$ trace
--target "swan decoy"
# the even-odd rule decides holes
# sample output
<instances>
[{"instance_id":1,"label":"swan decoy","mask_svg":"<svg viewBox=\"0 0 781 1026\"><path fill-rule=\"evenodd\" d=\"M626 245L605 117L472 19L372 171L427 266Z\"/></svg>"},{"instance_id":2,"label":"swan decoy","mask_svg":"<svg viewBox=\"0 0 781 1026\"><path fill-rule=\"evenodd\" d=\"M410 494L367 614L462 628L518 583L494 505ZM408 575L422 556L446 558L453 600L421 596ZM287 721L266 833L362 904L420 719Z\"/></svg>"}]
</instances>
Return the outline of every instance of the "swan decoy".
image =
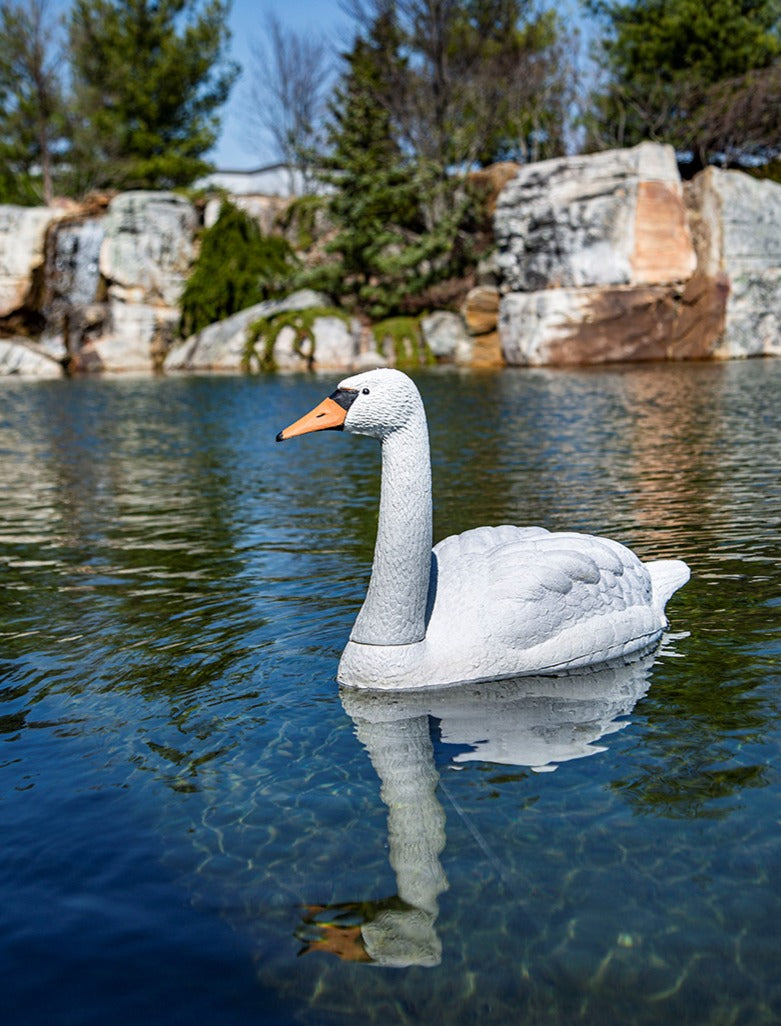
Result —
<instances>
[{"instance_id":1,"label":"swan decoy","mask_svg":"<svg viewBox=\"0 0 781 1026\"><path fill-rule=\"evenodd\" d=\"M318 430L333 429L374 437L382 443L382 476L378 527L369 589L339 664L337 679L345 686L374 689L413 689L529 675L557 675L645 654L657 645L667 625L664 609L669 597L689 579L689 568L680 560L641 561L632 551L615 541L578 533L554 533L540 527L480 527L442 540L432 549L431 471L426 416L418 389L408 376L395 369L378 369L348 377L323 402L277 435L277 442Z\"/></svg>"}]
</instances>

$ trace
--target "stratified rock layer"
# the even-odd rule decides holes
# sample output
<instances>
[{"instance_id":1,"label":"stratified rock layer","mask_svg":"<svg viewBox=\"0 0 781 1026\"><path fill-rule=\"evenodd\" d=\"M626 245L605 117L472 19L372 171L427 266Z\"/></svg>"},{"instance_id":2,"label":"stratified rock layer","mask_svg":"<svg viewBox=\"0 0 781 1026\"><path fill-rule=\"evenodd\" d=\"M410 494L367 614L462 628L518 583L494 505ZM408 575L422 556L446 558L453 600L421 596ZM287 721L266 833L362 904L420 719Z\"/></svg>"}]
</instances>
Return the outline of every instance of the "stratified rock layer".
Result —
<instances>
[{"instance_id":1,"label":"stratified rock layer","mask_svg":"<svg viewBox=\"0 0 781 1026\"><path fill-rule=\"evenodd\" d=\"M503 357L508 364L525 365L596 363L611 361L732 357L781 353L781 186L740 173L707 169L683 190L671 148L645 143L633 149L544 162L524 168L503 191L497 204L496 231L505 286L499 317Z\"/></svg>"},{"instance_id":2,"label":"stratified rock layer","mask_svg":"<svg viewBox=\"0 0 781 1026\"><path fill-rule=\"evenodd\" d=\"M625 285L652 285L685 280L695 271L696 259L685 216L681 183L672 147L644 143L632 149L608 151L594 155L555 159L524 166L502 191L497 202L494 227L504 285L510 292L533 292L541 289Z\"/></svg>"},{"instance_id":3,"label":"stratified rock layer","mask_svg":"<svg viewBox=\"0 0 781 1026\"><path fill-rule=\"evenodd\" d=\"M49 226L62 215L60 211L49 207L30 208L11 205L0 205L0 317L7 317L23 309L33 298L35 272L42 268L44 261L46 232Z\"/></svg>"},{"instance_id":4,"label":"stratified rock layer","mask_svg":"<svg viewBox=\"0 0 781 1026\"><path fill-rule=\"evenodd\" d=\"M769 180L759 180L740 172L708 168L687 185L686 196L698 260L698 274L704 290L726 291L723 328L712 349L712 355L725 358L765 355L781 355L781 185Z\"/></svg>"}]
</instances>

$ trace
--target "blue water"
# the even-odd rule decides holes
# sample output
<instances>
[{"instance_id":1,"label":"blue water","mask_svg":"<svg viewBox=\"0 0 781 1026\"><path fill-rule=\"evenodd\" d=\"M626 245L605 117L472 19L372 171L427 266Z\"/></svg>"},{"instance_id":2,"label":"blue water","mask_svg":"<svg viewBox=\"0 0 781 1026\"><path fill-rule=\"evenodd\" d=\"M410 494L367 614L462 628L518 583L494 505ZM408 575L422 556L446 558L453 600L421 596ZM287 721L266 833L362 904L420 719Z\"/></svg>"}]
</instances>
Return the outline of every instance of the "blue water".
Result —
<instances>
[{"instance_id":1,"label":"blue water","mask_svg":"<svg viewBox=\"0 0 781 1026\"><path fill-rule=\"evenodd\" d=\"M670 603L671 632L653 664L555 685L542 681L415 701L362 702L336 687L335 668L364 591L371 559L379 478L378 453L372 441L329 432L275 446L274 435L334 387L330 378L72 380L0 383L0 968L4 1024L39 1024L392 1024L767 1024L781 1022L781 858L779 689L781 645L781 360L740 363L419 376L431 426L437 537L484 523L532 523L604 533L632 545L643 557L680 556L690 562L694 578Z\"/></svg>"}]
</instances>

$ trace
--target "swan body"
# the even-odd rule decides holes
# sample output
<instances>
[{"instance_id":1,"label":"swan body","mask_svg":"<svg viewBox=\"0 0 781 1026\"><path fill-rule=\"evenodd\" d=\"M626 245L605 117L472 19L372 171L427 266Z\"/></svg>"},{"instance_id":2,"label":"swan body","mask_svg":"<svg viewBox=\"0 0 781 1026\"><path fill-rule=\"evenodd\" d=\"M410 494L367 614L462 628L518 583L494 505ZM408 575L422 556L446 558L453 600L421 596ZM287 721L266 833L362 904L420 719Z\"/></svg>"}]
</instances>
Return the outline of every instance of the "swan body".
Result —
<instances>
[{"instance_id":1,"label":"swan body","mask_svg":"<svg viewBox=\"0 0 781 1026\"><path fill-rule=\"evenodd\" d=\"M348 377L322 404L277 435L278 440L329 428L376 437L382 445L382 477L378 531L368 591L339 664L338 680L346 686L383 690L413 689L529 675L562 674L646 653L657 645L667 624L664 608L669 597L689 579L689 569L680 559L643 562L627 548L615 541L577 533L553 533L539 527L481 527L443 540L432 549L431 475L427 425L422 400L412 380L398 370L380 369Z\"/></svg>"}]
</instances>

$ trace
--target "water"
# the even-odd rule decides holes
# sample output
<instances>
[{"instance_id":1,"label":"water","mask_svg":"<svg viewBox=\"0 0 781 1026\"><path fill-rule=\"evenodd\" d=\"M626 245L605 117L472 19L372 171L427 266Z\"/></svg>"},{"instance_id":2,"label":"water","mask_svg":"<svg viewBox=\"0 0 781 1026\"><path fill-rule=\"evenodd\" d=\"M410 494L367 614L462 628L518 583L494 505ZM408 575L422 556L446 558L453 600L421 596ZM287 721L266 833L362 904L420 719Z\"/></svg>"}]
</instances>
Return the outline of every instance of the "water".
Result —
<instances>
[{"instance_id":1,"label":"water","mask_svg":"<svg viewBox=\"0 0 781 1026\"><path fill-rule=\"evenodd\" d=\"M418 1024L769 1024L781 1021L781 863L779 753L781 361L420 377L432 432L436 537L482 523L531 523L601 532L631 544L643 557L682 556L694 578L669 604L672 634L654 663L554 685L544 681L395 702L340 696L333 675L363 593L372 551L380 463L373 442L329 432L275 446L274 435L332 389L331 378L9 381L0 384L0 825L0 961L4 1024L40 1024Z\"/></svg>"}]
</instances>

